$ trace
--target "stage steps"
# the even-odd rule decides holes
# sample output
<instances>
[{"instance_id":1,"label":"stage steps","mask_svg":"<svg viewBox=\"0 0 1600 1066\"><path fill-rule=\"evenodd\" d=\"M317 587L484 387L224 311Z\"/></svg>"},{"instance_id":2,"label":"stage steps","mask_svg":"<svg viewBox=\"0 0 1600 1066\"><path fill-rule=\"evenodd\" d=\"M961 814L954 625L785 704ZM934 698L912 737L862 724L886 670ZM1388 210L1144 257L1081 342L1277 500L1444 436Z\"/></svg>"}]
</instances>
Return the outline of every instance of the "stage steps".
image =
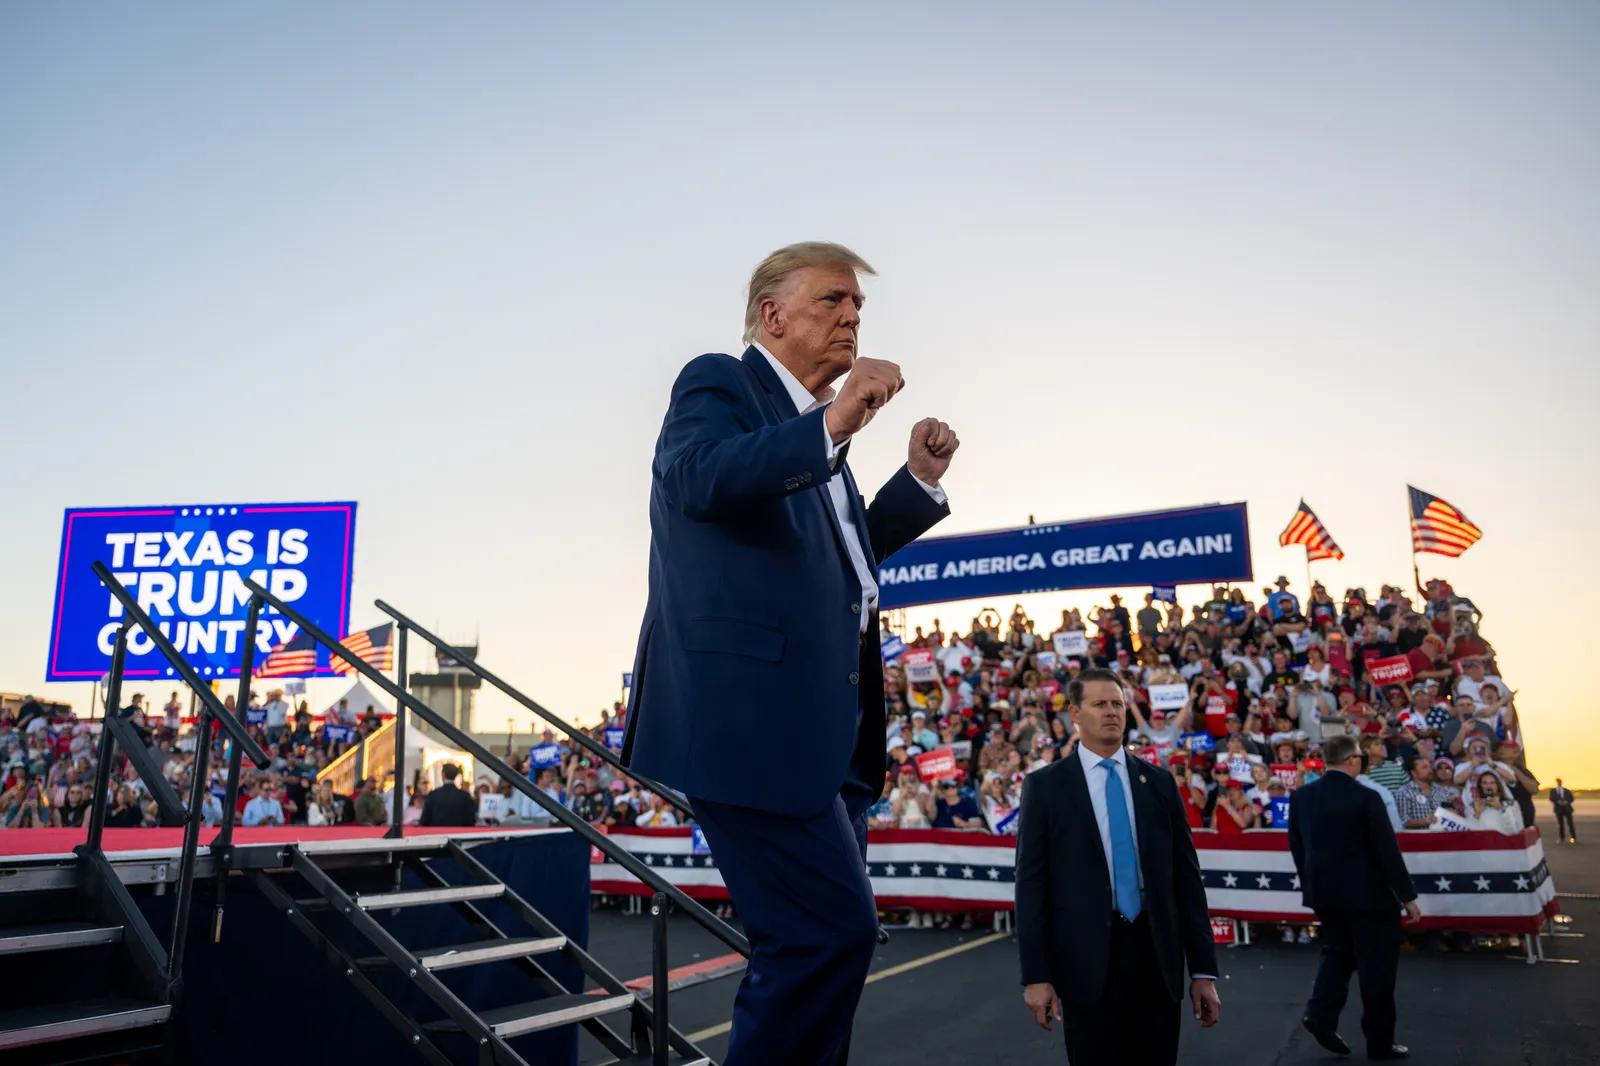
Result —
<instances>
[{"instance_id":1,"label":"stage steps","mask_svg":"<svg viewBox=\"0 0 1600 1066\"><path fill-rule=\"evenodd\" d=\"M164 1044L174 1008L165 974L166 953L102 854L80 854L73 862L55 866L72 872L55 883L29 881L27 864L10 864L0 870L8 889L0 898L0 991L0 1062L13 1066L52 1063L121 1063L144 1061Z\"/></svg>"},{"instance_id":2,"label":"stage steps","mask_svg":"<svg viewBox=\"0 0 1600 1066\"><path fill-rule=\"evenodd\" d=\"M386 850L368 844L345 852L328 840L313 850L291 845L284 849L285 870L253 869L246 874L256 889L328 958L341 967L347 980L407 1038L426 1061L439 1066L531 1066L510 1042L527 1035L578 1025L620 1063L653 1064L651 1006L471 855L466 841L439 837L431 846ZM473 1006L454 990L471 983L447 985L438 975L496 963L514 964L544 996L521 1004ZM392 935L381 919L401 908L450 907L478 934L479 939L452 945L409 948ZM710 1066L710 1059L677 1031L668 1029L668 1066ZM420 1020L395 1002L415 990L431 1000L439 1016ZM509 935L482 909L492 903L504 908L533 934ZM547 963L558 956L582 973L585 987L565 987ZM372 881L380 869L389 888L375 891ZM375 953L349 951L356 940L369 944ZM405 872L413 878L402 888Z\"/></svg>"}]
</instances>

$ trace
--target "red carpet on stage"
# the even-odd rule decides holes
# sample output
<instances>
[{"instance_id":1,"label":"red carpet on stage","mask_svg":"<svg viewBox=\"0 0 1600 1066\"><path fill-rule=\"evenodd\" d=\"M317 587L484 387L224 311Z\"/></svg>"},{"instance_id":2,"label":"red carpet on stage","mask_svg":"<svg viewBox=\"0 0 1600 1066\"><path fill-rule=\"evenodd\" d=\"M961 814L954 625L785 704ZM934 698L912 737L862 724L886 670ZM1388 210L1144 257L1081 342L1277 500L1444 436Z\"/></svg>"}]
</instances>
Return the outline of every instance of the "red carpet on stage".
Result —
<instances>
[{"instance_id":1,"label":"red carpet on stage","mask_svg":"<svg viewBox=\"0 0 1600 1066\"><path fill-rule=\"evenodd\" d=\"M337 839L370 839L384 836L388 826L343 825L327 827L290 826L282 827L236 828L233 842L237 846L284 844ZM73 848L86 842L86 828L40 828L0 832L0 857L19 859L70 854ZM181 848L183 836L182 828L106 828L101 845L108 854L147 851L175 851ZM411 837L447 835L456 836L478 833L507 835L510 831L491 826L438 828L412 826L404 828L404 836ZM208 846L217 836L217 829L208 828L201 831L200 846Z\"/></svg>"}]
</instances>

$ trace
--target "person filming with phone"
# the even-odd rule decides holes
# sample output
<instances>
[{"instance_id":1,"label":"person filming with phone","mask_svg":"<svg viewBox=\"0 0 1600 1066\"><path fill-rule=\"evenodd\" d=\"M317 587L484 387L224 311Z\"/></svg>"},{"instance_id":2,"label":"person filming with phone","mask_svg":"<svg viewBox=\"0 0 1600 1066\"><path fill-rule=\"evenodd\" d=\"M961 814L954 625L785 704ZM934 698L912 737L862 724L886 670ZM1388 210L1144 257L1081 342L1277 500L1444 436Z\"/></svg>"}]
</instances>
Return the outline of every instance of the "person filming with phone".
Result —
<instances>
[{"instance_id":1,"label":"person filming with phone","mask_svg":"<svg viewBox=\"0 0 1600 1066\"><path fill-rule=\"evenodd\" d=\"M1336 1030L1352 973L1358 976L1363 1006L1362 1027L1370 1060L1407 1058L1410 1050L1394 1041L1396 1014L1394 991L1402 936L1401 910L1408 924L1421 920L1417 896L1384 803L1379 796L1356 779L1366 771L1367 758L1351 736L1330 736L1322 745L1327 774L1293 793L1288 824L1289 842L1305 905L1315 912L1321 926L1322 954L1303 1024L1325 1049L1346 1055L1351 1050Z\"/></svg>"}]
</instances>

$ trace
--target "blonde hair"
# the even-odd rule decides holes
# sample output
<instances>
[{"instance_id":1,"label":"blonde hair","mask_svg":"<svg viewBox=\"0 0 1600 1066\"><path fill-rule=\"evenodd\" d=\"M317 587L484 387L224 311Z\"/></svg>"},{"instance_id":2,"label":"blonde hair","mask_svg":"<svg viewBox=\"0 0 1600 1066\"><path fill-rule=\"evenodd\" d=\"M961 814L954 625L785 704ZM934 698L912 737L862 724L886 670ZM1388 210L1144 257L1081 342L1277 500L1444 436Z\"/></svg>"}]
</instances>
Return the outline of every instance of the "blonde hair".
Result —
<instances>
[{"instance_id":1,"label":"blonde hair","mask_svg":"<svg viewBox=\"0 0 1600 1066\"><path fill-rule=\"evenodd\" d=\"M747 345L753 343L757 335L762 303L777 296L790 276L802 268L823 266L846 266L858 273L876 276L876 271L861 257L843 245L833 242L812 241L793 244L770 253L755 267L749 282L743 341Z\"/></svg>"}]
</instances>

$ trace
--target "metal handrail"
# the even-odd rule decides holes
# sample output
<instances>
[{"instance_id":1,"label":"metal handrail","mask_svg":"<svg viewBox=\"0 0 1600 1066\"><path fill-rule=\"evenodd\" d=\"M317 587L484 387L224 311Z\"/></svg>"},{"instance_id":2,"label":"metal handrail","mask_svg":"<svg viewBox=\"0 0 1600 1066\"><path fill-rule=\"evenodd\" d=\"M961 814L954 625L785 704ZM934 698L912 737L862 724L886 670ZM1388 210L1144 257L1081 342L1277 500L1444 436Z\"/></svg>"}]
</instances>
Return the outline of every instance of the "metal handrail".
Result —
<instances>
[{"instance_id":1,"label":"metal handrail","mask_svg":"<svg viewBox=\"0 0 1600 1066\"><path fill-rule=\"evenodd\" d=\"M574 742L618 771L634 779L678 809L692 815L687 799L676 790L625 766L618 755L580 730L574 728L559 717L482 666L472 657L459 648L448 644L379 598L374 602L377 608L394 619L401 627L414 631L437 649L443 651L484 681L492 685L548 723L565 732Z\"/></svg>"},{"instance_id":2,"label":"metal handrail","mask_svg":"<svg viewBox=\"0 0 1600 1066\"><path fill-rule=\"evenodd\" d=\"M95 562L91 569L124 608L124 620L117 631L113 647L107 705L99 749L101 764L97 767L94 806L86 842L79 851L86 861L103 863L104 798L109 786L110 763L117 746L123 751L168 823L182 825L184 832L178 863L177 894L169 949L164 958L152 957L149 964L156 969L151 976L164 982L163 1001L176 1005L182 997L184 956L187 942L203 799L207 789L212 720L220 721L234 739L233 786L239 773L239 753L246 750L259 768L271 761L238 720L229 713L167 637L104 563ZM196 727L196 749L191 771L191 786L187 806L166 779L150 750L120 713L120 695L125 671L128 634L136 625L202 703ZM123 916L127 922L144 922L137 912ZM140 924L134 939L148 936L148 927Z\"/></svg>"},{"instance_id":3,"label":"metal handrail","mask_svg":"<svg viewBox=\"0 0 1600 1066\"><path fill-rule=\"evenodd\" d=\"M151 754L151 749L146 746L128 721L121 717L119 710L114 709L102 719L102 726L110 732L158 807L164 820L173 825L185 825L191 813L184 805Z\"/></svg>"},{"instance_id":4,"label":"metal handrail","mask_svg":"<svg viewBox=\"0 0 1600 1066\"><path fill-rule=\"evenodd\" d=\"M236 743L258 768L265 769L272 760L249 734L245 726L226 710L222 703L166 636L103 562L95 562L92 567L96 575L122 604L126 613L142 629L180 677L200 699L201 703L220 721Z\"/></svg>"},{"instance_id":5,"label":"metal handrail","mask_svg":"<svg viewBox=\"0 0 1600 1066\"><path fill-rule=\"evenodd\" d=\"M728 925L604 834L545 793L467 733L446 720L288 604L249 577L242 582L258 601L272 606L322 646L330 650L395 700L401 711L410 710L462 750L468 752L503 781L510 784L637 879L665 895L696 922L734 950L747 957L752 952L747 938ZM253 631L246 633L246 640L255 640Z\"/></svg>"}]
</instances>

